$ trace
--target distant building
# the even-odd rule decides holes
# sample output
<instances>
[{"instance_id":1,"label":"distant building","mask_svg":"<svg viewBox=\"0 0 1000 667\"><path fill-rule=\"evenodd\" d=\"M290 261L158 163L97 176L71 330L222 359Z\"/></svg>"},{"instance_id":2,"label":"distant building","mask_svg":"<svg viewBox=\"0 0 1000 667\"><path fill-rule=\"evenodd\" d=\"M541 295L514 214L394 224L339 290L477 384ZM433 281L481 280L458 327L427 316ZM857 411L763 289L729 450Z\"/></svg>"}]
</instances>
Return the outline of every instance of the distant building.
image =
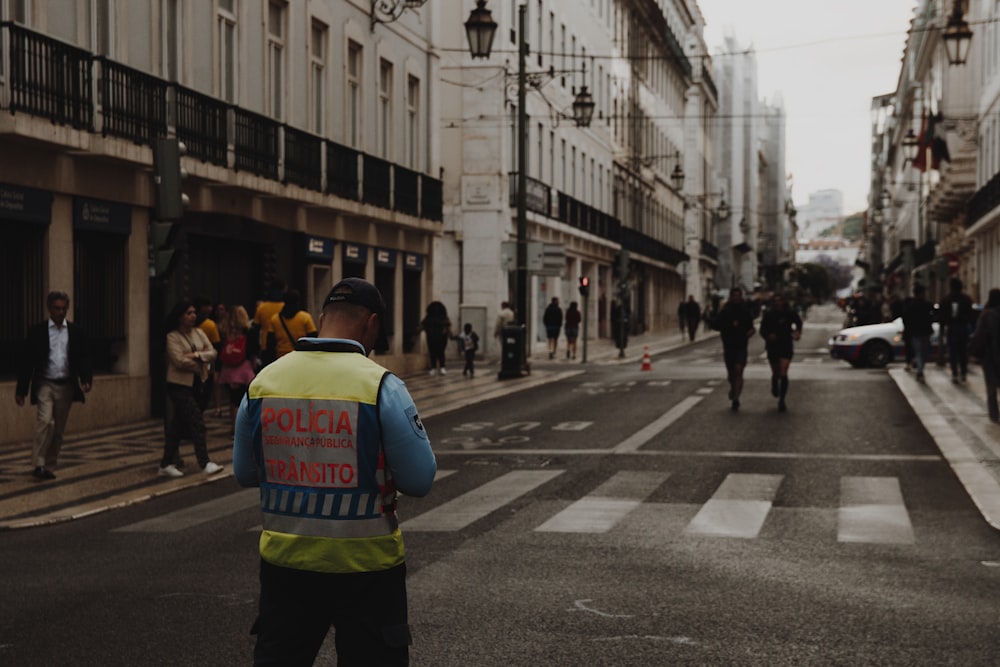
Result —
<instances>
[{"instance_id":1,"label":"distant building","mask_svg":"<svg viewBox=\"0 0 1000 667\"><path fill-rule=\"evenodd\" d=\"M827 189L810 193L808 203L800 206L797 211L797 219L799 230L798 236L800 240L816 238L832 227L838 227L842 222L844 214L843 209L843 195L841 191L836 189Z\"/></svg>"}]
</instances>

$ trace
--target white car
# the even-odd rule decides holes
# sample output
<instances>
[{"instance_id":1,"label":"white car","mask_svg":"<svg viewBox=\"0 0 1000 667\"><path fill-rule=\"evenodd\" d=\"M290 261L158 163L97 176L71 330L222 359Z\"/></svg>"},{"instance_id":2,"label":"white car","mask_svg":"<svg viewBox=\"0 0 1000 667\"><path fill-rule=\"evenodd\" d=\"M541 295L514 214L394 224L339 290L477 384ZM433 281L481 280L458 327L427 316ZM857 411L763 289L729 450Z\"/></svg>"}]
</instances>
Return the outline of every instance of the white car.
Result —
<instances>
[{"instance_id":1,"label":"white car","mask_svg":"<svg viewBox=\"0 0 1000 667\"><path fill-rule=\"evenodd\" d=\"M846 328L842 330L828 340L830 353L833 358L845 360L855 367L867 367L882 368L892 361L905 358L905 349L902 335L903 327L901 317L890 322ZM939 324L934 321L931 339L931 357L937 356Z\"/></svg>"}]
</instances>

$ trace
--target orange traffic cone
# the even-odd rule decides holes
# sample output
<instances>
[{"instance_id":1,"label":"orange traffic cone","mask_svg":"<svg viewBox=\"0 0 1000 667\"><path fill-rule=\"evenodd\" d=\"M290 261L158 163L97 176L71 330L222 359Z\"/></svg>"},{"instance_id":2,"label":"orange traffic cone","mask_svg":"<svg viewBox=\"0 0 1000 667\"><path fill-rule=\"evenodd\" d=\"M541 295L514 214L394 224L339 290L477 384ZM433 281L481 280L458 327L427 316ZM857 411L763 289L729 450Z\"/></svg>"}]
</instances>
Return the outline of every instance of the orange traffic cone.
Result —
<instances>
[{"instance_id":1,"label":"orange traffic cone","mask_svg":"<svg viewBox=\"0 0 1000 667\"><path fill-rule=\"evenodd\" d=\"M642 361L641 371L652 371L651 361L650 354L649 356L648 346L644 346L644 352L643 356Z\"/></svg>"}]
</instances>

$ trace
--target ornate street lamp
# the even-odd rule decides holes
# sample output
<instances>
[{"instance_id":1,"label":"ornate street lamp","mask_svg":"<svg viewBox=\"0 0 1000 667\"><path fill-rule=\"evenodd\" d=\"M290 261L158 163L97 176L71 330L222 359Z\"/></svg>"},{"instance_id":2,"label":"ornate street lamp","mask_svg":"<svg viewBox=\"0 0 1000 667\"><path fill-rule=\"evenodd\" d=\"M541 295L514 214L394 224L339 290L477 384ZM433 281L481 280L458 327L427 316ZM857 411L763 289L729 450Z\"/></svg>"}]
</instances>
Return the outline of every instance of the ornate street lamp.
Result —
<instances>
[{"instance_id":1,"label":"ornate street lamp","mask_svg":"<svg viewBox=\"0 0 1000 667\"><path fill-rule=\"evenodd\" d=\"M961 0L954 0L952 14L942 33L941 38L944 44L950 65L964 65L968 55L973 34L963 16Z\"/></svg>"},{"instance_id":2,"label":"ornate street lamp","mask_svg":"<svg viewBox=\"0 0 1000 667\"><path fill-rule=\"evenodd\" d=\"M719 220L724 222L729 219L730 211L728 205L724 199L720 199L720 203L716 210L716 214ZM794 219L794 210L790 212L790 217Z\"/></svg>"},{"instance_id":3,"label":"ornate street lamp","mask_svg":"<svg viewBox=\"0 0 1000 667\"><path fill-rule=\"evenodd\" d=\"M492 46L498 26L492 17L491 11L485 7L487 0L477 0L477 7L470 12L469 18L464 24L471 54L474 59L481 58L485 59L489 58Z\"/></svg>"},{"instance_id":4,"label":"ornate street lamp","mask_svg":"<svg viewBox=\"0 0 1000 667\"><path fill-rule=\"evenodd\" d=\"M683 188L683 186L686 175L680 164L679 150L676 154L677 163L671 173L670 178L675 188L679 193Z\"/></svg>"},{"instance_id":5,"label":"ornate street lamp","mask_svg":"<svg viewBox=\"0 0 1000 667\"><path fill-rule=\"evenodd\" d=\"M573 103L573 117L577 127L589 127L592 119L595 106L595 102L587 89L587 85L582 85L579 92L576 96Z\"/></svg>"}]
</instances>

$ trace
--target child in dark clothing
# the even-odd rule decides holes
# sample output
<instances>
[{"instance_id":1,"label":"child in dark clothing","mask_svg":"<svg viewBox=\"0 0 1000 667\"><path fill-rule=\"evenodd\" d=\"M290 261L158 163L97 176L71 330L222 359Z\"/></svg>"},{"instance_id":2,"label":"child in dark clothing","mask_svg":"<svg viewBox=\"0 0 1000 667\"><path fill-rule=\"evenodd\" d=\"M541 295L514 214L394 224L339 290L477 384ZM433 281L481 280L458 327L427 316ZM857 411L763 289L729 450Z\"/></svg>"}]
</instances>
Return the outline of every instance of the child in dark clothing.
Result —
<instances>
[{"instance_id":1,"label":"child in dark clothing","mask_svg":"<svg viewBox=\"0 0 1000 667\"><path fill-rule=\"evenodd\" d=\"M467 375L471 378L474 374L474 365L475 355L478 349L478 335L473 331L471 323L466 323L463 328L463 332L459 337L461 341L465 359L465 365L463 371L463 375Z\"/></svg>"}]
</instances>

